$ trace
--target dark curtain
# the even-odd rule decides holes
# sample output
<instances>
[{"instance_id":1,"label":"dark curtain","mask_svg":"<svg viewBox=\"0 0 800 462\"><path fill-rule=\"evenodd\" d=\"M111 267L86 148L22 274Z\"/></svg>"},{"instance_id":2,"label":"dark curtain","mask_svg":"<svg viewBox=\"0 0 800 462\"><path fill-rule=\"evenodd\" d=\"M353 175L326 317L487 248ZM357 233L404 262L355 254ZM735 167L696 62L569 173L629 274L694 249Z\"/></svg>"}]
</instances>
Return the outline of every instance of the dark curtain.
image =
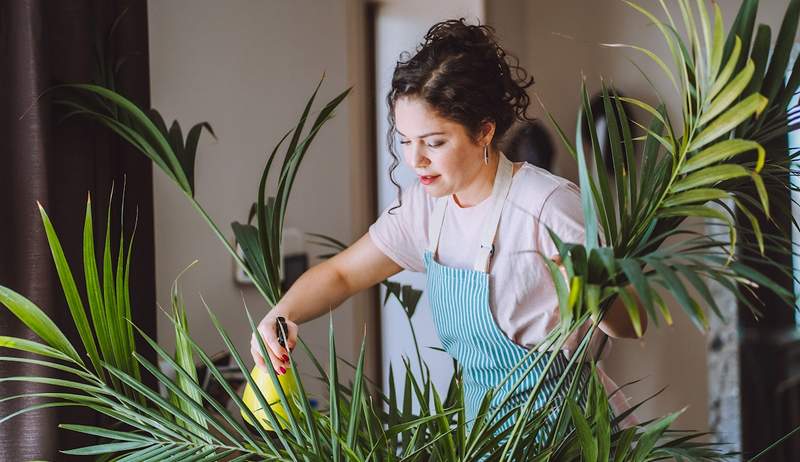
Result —
<instances>
[{"instance_id":1,"label":"dark curtain","mask_svg":"<svg viewBox=\"0 0 800 462\"><path fill-rule=\"evenodd\" d=\"M742 450L745 457L752 457L800 425L800 381L797 376L800 369L800 339L795 321L795 311L766 287L761 286L748 295L761 312L758 320L743 303L739 306L741 410L742 432ZM771 222L761 217L760 224L763 233L791 238L792 223L790 194L788 188L790 177L788 173L766 179L766 186L769 196ZM766 259L758 255L752 235L743 235L742 240L750 245L750 249L738 248L740 258L750 259L752 265L775 283L790 292L794 292L792 276L776 271L774 263L786 268L793 268L792 253L780 248L766 248ZM795 437L769 452L768 459L775 462L792 462L800 460L800 441ZM765 145L768 161L779 162L790 152L788 136L782 136ZM750 229L749 220L739 212L736 220L741 227ZM750 194L755 196L756 192L751 187Z\"/></svg>"},{"instance_id":2,"label":"dark curtain","mask_svg":"<svg viewBox=\"0 0 800 462\"><path fill-rule=\"evenodd\" d=\"M129 231L138 210L138 222L132 259L131 284L134 323L155 336L155 302L152 177L151 163L106 130L89 121L73 117L59 124L64 110L53 104L50 92L40 97L46 89L60 83L88 83L96 79L97 45L108 47L109 55L120 59L116 89L143 107L149 107L148 39L146 1L100 0L4 0L0 2L0 283L33 300L79 345L52 261L36 204L39 200L53 221L78 284L82 288L82 229L87 193L92 193L97 244L104 238L106 205L114 183L113 232L118 234L122 187L126 182L124 223ZM99 417L79 408L46 408L25 414L0 425L0 461L70 460L57 451L92 443L74 433L57 429L57 423L100 423ZM41 375L53 373L30 364L0 362L1 377ZM35 337L0 306L0 335ZM4 396L45 388L24 382L1 382L0 394ZM0 403L0 415L4 416L35 401ZM110 41L107 36L115 19L122 17ZM0 349L0 355L11 353Z\"/></svg>"}]
</instances>

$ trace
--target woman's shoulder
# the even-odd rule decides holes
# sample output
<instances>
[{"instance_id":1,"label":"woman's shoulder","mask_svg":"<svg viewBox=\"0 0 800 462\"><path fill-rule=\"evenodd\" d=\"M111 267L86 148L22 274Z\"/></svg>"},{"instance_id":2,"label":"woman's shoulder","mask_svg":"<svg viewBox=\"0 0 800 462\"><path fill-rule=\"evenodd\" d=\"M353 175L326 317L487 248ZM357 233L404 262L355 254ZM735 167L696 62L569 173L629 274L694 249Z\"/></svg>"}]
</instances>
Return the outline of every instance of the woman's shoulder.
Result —
<instances>
[{"instance_id":1,"label":"woman's shoulder","mask_svg":"<svg viewBox=\"0 0 800 462\"><path fill-rule=\"evenodd\" d=\"M510 192L510 198L512 202L522 207L531 213L537 215L553 196L576 198L579 203L580 193L578 187L571 181L546 170L523 161L514 178L513 186Z\"/></svg>"}]
</instances>

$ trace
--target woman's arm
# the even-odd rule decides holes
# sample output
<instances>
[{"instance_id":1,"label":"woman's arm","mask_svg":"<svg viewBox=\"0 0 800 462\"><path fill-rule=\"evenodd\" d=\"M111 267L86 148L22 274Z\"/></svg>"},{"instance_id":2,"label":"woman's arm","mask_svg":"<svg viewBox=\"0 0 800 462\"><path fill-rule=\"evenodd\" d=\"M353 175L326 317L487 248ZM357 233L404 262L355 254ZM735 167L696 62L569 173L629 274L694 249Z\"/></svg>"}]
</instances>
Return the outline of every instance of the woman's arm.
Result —
<instances>
[{"instance_id":1,"label":"woman's arm","mask_svg":"<svg viewBox=\"0 0 800 462\"><path fill-rule=\"evenodd\" d=\"M264 339L272 364L277 372L288 367L288 352L295 347L297 332L297 325L318 317L335 308L352 295L374 285L399 272L402 268L378 249L366 233L357 242L333 257L309 269L295 282L278 303L264 318L259 324L258 329ZM287 320L286 348L281 346L275 333L276 319L280 316ZM258 366L265 367L265 362L261 356L257 340L254 335L251 339L251 352Z\"/></svg>"}]
</instances>

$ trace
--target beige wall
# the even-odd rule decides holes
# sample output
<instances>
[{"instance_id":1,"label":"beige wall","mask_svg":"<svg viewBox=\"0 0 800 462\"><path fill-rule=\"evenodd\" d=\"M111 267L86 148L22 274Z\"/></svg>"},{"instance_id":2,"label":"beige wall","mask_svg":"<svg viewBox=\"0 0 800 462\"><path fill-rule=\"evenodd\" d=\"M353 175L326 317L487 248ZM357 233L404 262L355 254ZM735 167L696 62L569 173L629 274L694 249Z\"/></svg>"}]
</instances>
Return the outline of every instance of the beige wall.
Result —
<instances>
[{"instance_id":1,"label":"beige wall","mask_svg":"<svg viewBox=\"0 0 800 462\"><path fill-rule=\"evenodd\" d=\"M324 101L350 84L357 84L353 95L319 136L304 165L289 208L288 224L306 231L323 232L345 240L357 238L369 222L363 194L366 186L363 164L365 144L360 127L365 123L364 100L360 1L250 1L174 0L149 2L152 102L168 119L178 118L184 126L207 119L216 129L218 140L203 139L198 152L197 171L198 199L230 238L229 222L246 218L267 152L296 119L305 100L323 71L328 75L319 100ZM596 89L601 75L630 96L652 100L651 91L624 57L632 53L602 48L598 42L629 42L664 52L656 30L640 16L617 0L495 0L486 2L487 17L509 49L520 56L521 62L536 78L535 92L572 137L581 75L585 74L590 88ZM245 353L249 336L242 304L242 296L254 314L264 314L265 308L254 288L234 285L232 260L181 194L160 172L155 179L158 301L167 308L170 284L177 274L196 258L200 261L181 279L193 333L210 352L221 350L223 345L211 327L199 298L200 293L219 315ZM643 378L643 382L630 390L639 399L668 384L669 388L642 411L643 418L690 406L682 419L683 426L698 429L707 428L707 368L705 362L705 338L679 313L675 327L650 330L643 341L616 342L607 369L620 382ZM351 301L334 315L341 353L353 357L364 325L375 313L365 310L370 297L361 297L355 310ZM319 354L326 354L327 324L326 317L303 326L302 333ZM760 20L771 24L775 36L787 0L762 1ZM574 180L577 171L571 158L561 148L555 171ZM161 318L158 335L162 344L172 345L171 327ZM739 4L737 0L720 1L729 25ZM656 87L666 96L670 91L664 79L655 79ZM656 68L640 59L646 72L657 75ZM540 117L544 112L534 103L532 112Z\"/></svg>"},{"instance_id":2,"label":"beige wall","mask_svg":"<svg viewBox=\"0 0 800 462\"><path fill-rule=\"evenodd\" d=\"M260 173L273 146L288 129L292 128L322 73L326 73L316 109L357 80L357 63L349 60L348 47L352 45L354 27L347 28L351 1L247 1L175 0L149 2L149 12L152 103L169 121L177 117L185 127L200 121L210 121L218 137L216 142L205 136L198 149L196 173L197 198L230 239L230 222L246 220L250 205L256 196ZM192 335L211 353L224 349L222 342L213 329L200 299L201 294L220 318L243 353L249 356L249 330L243 306L243 298L252 313L260 318L267 308L255 288L233 283L233 260L175 186L160 171L155 177L156 269L158 303L168 308L170 285L179 272L196 258L200 261L181 278ZM364 208L354 209L353 204L364 192L362 174L355 153L364 147L357 144L358 130L352 130L351 118L361 115L358 103L363 102L362 85L321 131L305 160L288 207L287 225L304 231L325 233L348 242L365 230ZM334 315L340 354L352 358L361 338L364 309L355 310L351 301ZM320 355L327 355L328 316L302 326L302 336ZM159 341L164 345L173 345L171 325L162 316L159 320ZM312 373L310 366L302 371Z\"/></svg>"},{"instance_id":3,"label":"beige wall","mask_svg":"<svg viewBox=\"0 0 800 462\"><path fill-rule=\"evenodd\" d=\"M603 47L599 43L630 43L650 49L665 57L668 52L656 28L637 12L619 0L561 0L557 2L545 0L501 0L488 3L488 23L496 27L499 35L511 52L518 55L522 65L534 75L536 82L531 93L539 96L570 138L574 139L581 75L585 75L590 94L598 90L601 76L625 94L653 103L657 101L647 83L626 58L633 58L649 75L667 103L674 120L678 120L680 105L668 81L654 64L630 51ZM670 300L676 322L674 326L657 328L652 324L643 341L616 340L605 368L619 384L638 379L645 379L629 389L634 402L639 401L667 385L665 392L642 408L640 418L650 418L689 406L679 421L679 426L700 430L708 428L708 388L705 335L693 327L678 305ZM788 0L762 1L757 21L769 24L773 30L773 42ZM554 171L575 181L577 176L577 165L559 141ZM733 22L740 0L721 0L721 5L727 28ZM654 12L661 11L657 1L647 1L638 3ZM545 113L533 99L532 114L542 119Z\"/></svg>"}]
</instances>

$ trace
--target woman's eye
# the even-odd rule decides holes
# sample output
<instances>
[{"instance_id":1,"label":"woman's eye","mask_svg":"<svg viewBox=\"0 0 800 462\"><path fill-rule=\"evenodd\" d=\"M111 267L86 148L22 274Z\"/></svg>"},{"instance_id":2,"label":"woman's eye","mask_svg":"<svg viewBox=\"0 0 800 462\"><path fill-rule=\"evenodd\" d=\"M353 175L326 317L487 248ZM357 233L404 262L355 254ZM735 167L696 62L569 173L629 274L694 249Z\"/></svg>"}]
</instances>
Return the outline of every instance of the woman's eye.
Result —
<instances>
[{"instance_id":1,"label":"woman's eye","mask_svg":"<svg viewBox=\"0 0 800 462\"><path fill-rule=\"evenodd\" d=\"M410 141L406 140L401 140L400 143L402 145L406 145L410 144Z\"/></svg>"},{"instance_id":2,"label":"woman's eye","mask_svg":"<svg viewBox=\"0 0 800 462\"><path fill-rule=\"evenodd\" d=\"M430 143L427 145L432 148L436 148L441 146L445 143L442 141L438 141Z\"/></svg>"}]
</instances>

